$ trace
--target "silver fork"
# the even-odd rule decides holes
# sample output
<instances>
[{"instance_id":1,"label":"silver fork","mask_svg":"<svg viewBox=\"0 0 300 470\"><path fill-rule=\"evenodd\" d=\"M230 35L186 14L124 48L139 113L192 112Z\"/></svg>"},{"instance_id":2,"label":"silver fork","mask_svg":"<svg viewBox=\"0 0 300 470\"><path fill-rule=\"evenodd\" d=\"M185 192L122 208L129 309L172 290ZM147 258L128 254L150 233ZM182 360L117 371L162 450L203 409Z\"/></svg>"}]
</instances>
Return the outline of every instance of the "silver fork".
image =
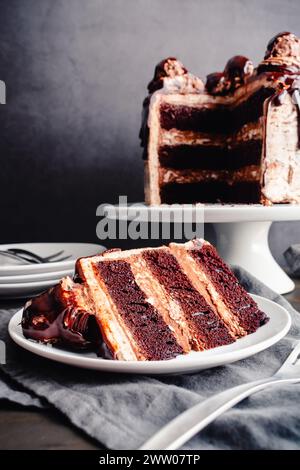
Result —
<instances>
[{"instance_id":1,"label":"silver fork","mask_svg":"<svg viewBox=\"0 0 300 470\"><path fill-rule=\"evenodd\" d=\"M72 256L70 255L66 256L58 258L58 257L64 253L64 250L62 250L49 256L43 257L32 252L28 250L17 248L10 248L6 250L8 252L20 257L20 258L33 262L38 263L59 262L70 258Z\"/></svg>"},{"instance_id":2,"label":"silver fork","mask_svg":"<svg viewBox=\"0 0 300 470\"><path fill-rule=\"evenodd\" d=\"M165 426L141 446L139 450L175 450L179 448L201 430L223 413L250 395L264 389L269 386L281 383L295 383L300 382L300 360L298 359L300 351L300 342L297 342L292 351L279 370L273 376L234 387L224 391L187 410L178 416Z\"/></svg>"}]
</instances>

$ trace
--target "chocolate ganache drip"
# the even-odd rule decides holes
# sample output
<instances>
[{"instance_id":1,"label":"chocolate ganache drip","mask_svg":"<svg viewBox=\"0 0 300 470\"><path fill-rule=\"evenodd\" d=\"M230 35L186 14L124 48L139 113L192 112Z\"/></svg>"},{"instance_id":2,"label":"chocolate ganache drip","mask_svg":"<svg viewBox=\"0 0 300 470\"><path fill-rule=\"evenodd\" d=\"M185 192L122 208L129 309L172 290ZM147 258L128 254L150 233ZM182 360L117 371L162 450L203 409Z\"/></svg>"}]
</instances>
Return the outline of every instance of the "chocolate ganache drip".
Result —
<instances>
[{"instance_id":1,"label":"chocolate ganache drip","mask_svg":"<svg viewBox=\"0 0 300 470\"><path fill-rule=\"evenodd\" d=\"M82 308L76 307L76 303L62 301L61 290L61 286L57 285L51 290L40 295L27 303L24 309L22 321L22 327L24 336L40 341L47 342L57 342L76 349L88 348L101 343L101 334L95 316Z\"/></svg>"},{"instance_id":2,"label":"chocolate ganache drip","mask_svg":"<svg viewBox=\"0 0 300 470\"><path fill-rule=\"evenodd\" d=\"M294 102L298 107L300 112L300 75L286 75L288 76L283 76L281 80L278 80L277 91L272 98L272 102L275 106L279 106L283 104L286 95L289 94L292 96Z\"/></svg>"},{"instance_id":3,"label":"chocolate ganache drip","mask_svg":"<svg viewBox=\"0 0 300 470\"><path fill-rule=\"evenodd\" d=\"M293 96L294 103L299 106L299 102L298 98L299 94L300 62L300 39L292 33L288 32L283 32L278 34L269 41L264 59L259 65L257 69L257 73L270 73L271 79L275 81L277 88L276 92L271 99L273 105L280 106L284 101L285 97L288 93Z\"/></svg>"}]
</instances>

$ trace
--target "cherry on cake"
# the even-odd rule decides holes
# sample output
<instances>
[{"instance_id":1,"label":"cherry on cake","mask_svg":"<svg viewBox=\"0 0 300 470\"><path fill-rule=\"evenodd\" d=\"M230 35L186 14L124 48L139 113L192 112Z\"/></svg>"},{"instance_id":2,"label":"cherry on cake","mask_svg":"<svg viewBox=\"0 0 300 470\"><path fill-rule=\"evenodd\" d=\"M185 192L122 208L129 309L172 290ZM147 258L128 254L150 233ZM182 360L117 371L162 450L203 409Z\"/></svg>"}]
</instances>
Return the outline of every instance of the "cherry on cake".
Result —
<instances>
[{"instance_id":1,"label":"cherry on cake","mask_svg":"<svg viewBox=\"0 0 300 470\"><path fill-rule=\"evenodd\" d=\"M95 347L103 357L127 361L135 360L142 361L167 360L192 351L201 351L229 344L244 336L254 332L268 321L266 314L259 309L256 303L241 285L229 267L225 264L211 244L201 239L196 239L184 244L171 243L167 246L129 250L109 250L99 255L77 260L75 279L66 277L55 287L28 302L23 311L22 326L25 337L48 343L55 343L76 348Z\"/></svg>"},{"instance_id":2,"label":"cherry on cake","mask_svg":"<svg viewBox=\"0 0 300 470\"><path fill-rule=\"evenodd\" d=\"M193 75L175 58L170 57L157 64L153 80L148 85L149 94L144 101L142 126L140 134L145 160L145 200L150 205L180 203L261 203L267 205L278 203L300 203L300 146L299 137L300 39L291 33L285 32L277 35L268 44L264 59L255 69L249 58L237 55L228 61L223 72L208 74L205 86L200 78Z\"/></svg>"}]
</instances>

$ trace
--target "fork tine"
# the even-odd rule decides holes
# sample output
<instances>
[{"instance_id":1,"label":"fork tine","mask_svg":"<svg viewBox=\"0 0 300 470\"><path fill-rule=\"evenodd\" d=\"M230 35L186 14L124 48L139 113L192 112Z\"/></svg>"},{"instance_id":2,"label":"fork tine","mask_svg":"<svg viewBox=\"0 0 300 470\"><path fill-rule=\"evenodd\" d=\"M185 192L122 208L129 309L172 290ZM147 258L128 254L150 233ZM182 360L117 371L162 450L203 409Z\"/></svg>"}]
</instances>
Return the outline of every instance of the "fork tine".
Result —
<instances>
[{"instance_id":1,"label":"fork tine","mask_svg":"<svg viewBox=\"0 0 300 470\"><path fill-rule=\"evenodd\" d=\"M73 255L69 255L58 259L52 260L50 260L48 261L53 263L53 262L57 263L55 262L60 262L71 258L72 256Z\"/></svg>"},{"instance_id":2,"label":"fork tine","mask_svg":"<svg viewBox=\"0 0 300 470\"><path fill-rule=\"evenodd\" d=\"M64 252L64 250L62 250L60 251L55 253L44 258L45 259L49 260L59 256L63 254Z\"/></svg>"},{"instance_id":3,"label":"fork tine","mask_svg":"<svg viewBox=\"0 0 300 470\"><path fill-rule=\"evenodd\" d=\"M294 363L296 359L297 359L300 352L300 341L298 341L294 343L294 347L292 351L285 361L282 365L280 369L279 370L285 366L285 365L289 364Z\"/></svg>"}]
</instances>

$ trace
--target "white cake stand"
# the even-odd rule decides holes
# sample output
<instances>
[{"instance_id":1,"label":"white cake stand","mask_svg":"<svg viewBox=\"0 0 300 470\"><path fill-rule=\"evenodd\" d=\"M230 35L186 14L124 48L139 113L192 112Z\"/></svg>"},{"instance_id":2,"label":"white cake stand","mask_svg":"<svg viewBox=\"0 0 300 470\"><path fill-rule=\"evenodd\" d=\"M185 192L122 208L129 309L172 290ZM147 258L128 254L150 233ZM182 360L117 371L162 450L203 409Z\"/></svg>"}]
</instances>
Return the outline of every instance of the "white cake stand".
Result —
<instances>
[{"instance_id":1,"label":"white cake stand","mask_svg":"<svg viewBox=\"0 0 300 470\"><path fill-rule=\"evenodd\" d=\"M276 292L280 294L288 293L294 289L295 285L274 259L269 249L268 236L272 221L287 221L300 220L300 205L288 205L280 204L268 207L260 205L234 205L208 204L196 206L196 210L204 212L204 223L212 223L216 232L217 248L221 256L229 263L241 266ZM108 210L108 218L114 218L118 220L131 220L136 216L136 212L128 210L128 206L114 206L114 211ZM149 206L139 204L146 218ZM173 210L172 206L164 206L164 211Z\"/></svg>"}]
</instances>

